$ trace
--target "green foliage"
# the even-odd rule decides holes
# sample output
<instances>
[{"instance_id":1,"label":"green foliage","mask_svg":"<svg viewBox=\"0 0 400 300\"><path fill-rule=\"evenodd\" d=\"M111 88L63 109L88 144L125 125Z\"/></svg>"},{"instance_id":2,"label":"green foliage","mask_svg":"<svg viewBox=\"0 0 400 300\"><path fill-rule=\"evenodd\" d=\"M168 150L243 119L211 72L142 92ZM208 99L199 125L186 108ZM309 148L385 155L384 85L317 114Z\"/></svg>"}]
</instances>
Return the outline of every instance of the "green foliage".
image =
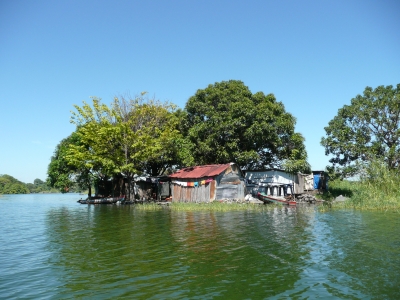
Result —
<instances>
[{"instance_id":1,"label":"green foliage","mask_svg":"<svg viewBox=\"0 0 400 300\"><path fill-rule=\"evenodd\" d=\"M342 170L335 166L327 166L325 171L327 174L330 181L342 180L344 179L343 175Z\"/></svg>"},{"instance_id":2,"label":"green foliage","mask_svg":"<svg viewBox=\"0 0 400 300\"><path fill-rule=\"evenodd\" d=\"M0 175L0 194L25 194L29 193L29 191L25 184L25 183L22 182L9 175L5 174L6 175Z\"/></svg>"},{"instance_id":3,"label":"green foliage","mask_svg":"<svg viewBox=\"0 0 400 300\"><path fill-rule=\"evenodd\" d=\"M362 96L358 95L351 100L351 105L346 105L338 111L338 113L325 129L327 137L322 138L321 143L325 148L325 155L334 155L329 161L335 166L340 166L343 177L351 177L358 173L360 166L377 158L382 159L389 169L394 169L399 168L400 158L400 85L399 83L396 88L389 86L380 86L373 90L371 87L366 87Z\"/></svg>"},{"instance_id":4,"label":"green foliage","mask_svg":"<svg viewBox=\"0 0 400 300\"><path fill-rule=\"evenodd\" d=\"M81 165L71 165L67 159L68 150L71 145L78 146L76 147L84 146L78 134L75 132L68 137L62 140L57 146L51 159L47 172L48 176L47 180L47 184L51 187L57 188L60 192L65 193L89 188L89 194L92 181L90 170Z\"/></svg>"},{"instance_id":5,"label":"green foliage","mask_svg":"<svg viewBox=\"0 0 400 300\"><path fill-rule=\"evenodd\" d=\"M261 92L254 94L241 81L231 80L216 83L196 92L188 101L185 108L187 114L186 123L182 126L188 138L192 144L192 153L197 164L206 164L235 162L243 169L259 169L276 167L280 168L284 167L291 172L301 171L306 172L310 169L307 159L303 135L294 132L295 118L285 111L284 105L276 100L273 94L266 95Z\"/></svg>"},{"instance_id":6,"label":"green foliage","mask_svg":"<svg viewBox=\"0 0 400 300\"><path fill-rule=\"evenodd\" d=\"M358 181L351 181L344 179L335 179L337 180L333 180L329 181L328 190L329 191L323 191L325 192L321 195L316 195L325 200L331 201L335 199L337 197L341 195L344 197L349 198L353 197L355 193L358 193L359 183Z\"/></svg>"},{"instance_id":7,"label":"green foliage","mask_svg":"<svg viewBox=\"0 0 400 300\"><path fill-rule=\"evenodd\" d=\"M393 169L389 168L389 167L384 159L375 159L361 169L360 175L360 179L361 183L365 186L365 190L368 191L368 197L370 201L382 202L387 201L391 199L399 203L400 203L400 189L398 188L400 179L400 174L398 169Z\"/></svg>"},{"instance_id":8,"label":"green foliage","mask_svg":"<svg viewBox=\"0 0 400 300\"><path fill-rule=\"evenodd\" d=\"M144 93L134 99L116 98L109 108L97 98L92 98L92 105L85 102L82 107L75 105L76 111L72 113L71 122L77 125L76 133L81 143L77 144L69 144L65 158L70 166L80 169L88 169L91 173L110 177L121 174L130 182L134 174L147 173L153 175L158 175L164 172L169 168L184 161L189 152L185 149L187 144L178 129L180 120L179 115L174 113L176 107L168 102L162 103L153 99L144 99Z\"/></svg>"},{"instance_id":9,"label":"green foliage","mask_svg":"<svg viewBox=\"0 0 400 300\"><path fill-rule=\"evenodd\" d=\"M47 182L41 181L43 180L36 178L38 179L35 179L33 184L31 183L27 183L26 185L30 192L30 193L34 193L49 192L51 189L52 188L47 185Z\"/></svg>"},{"instance_id":10,"label":"green foliage","mask_svg":"<svg viewBox=\"0 0 400 300\"><path fill-rule=\"evenodd\" d=\"M76 131L69 137L60 142L56 149L48 169L48 184L66 192L77 182L81 188L90 188L93 183L116 177L123 178L130 182L135 174L148 174L154 176L173 172L174 168L198 164L237 162L243 169L252 169L278 167L294 173L299 171L306 172L310 170L304 145L304 137L299 133L294 132L295 118L285 111L283 104L277 101L273 95L265 95L260 92L253 95L241 81L214 83L204 90L197 91L196 95L190 98L184 110L178 109L173 104L145 98L145 93L133 98L116 97L110 106L101 103L101 99L93 97L91 104L84 102L82 106L74 105L76 111L72 112L71 122L77 126Z\"/></svg>"},{"instance_id":11,"label":"green foliage","mask_svg":"<svg viewBox=\"0 0 400 300\"><path fill-rule=\"evenodd\" d=\"M49 192L50 190L46 183L39 179L35 179L34 183L24 183L20 181L9 175L5 174L6 175L0 175L0 194L25 194L32 193Z\"/></svg>"},{"instance_id":12,"label":"green foliage","mask_svg":"<svg viewBox=\"0 0 400 300\"><path fill-rule=\"evenodd\" d=\"M342 195L350 199L346 201L332 204L332 208L358 209L363 210L388 210L400 212L400 191L398 188L398 184L400 180L400 175L398 171L389 168L384 160L376 159L360 168L360 181L336 180L329 183L329 192L323 197L328 200L332 200L337 196Z\"/></svg>"},{"instance_id":13,"label":"green foliage","mask_svg":"<svg viewBox=\"0 0 400 300\"><path fill-rule=\"evenodd\" d=\"M78 146L71 146L68 158L70 163L74 165L83 164L90 169L101 169L102 173L112 175L119 173L126 175L147 172L153 175L158 175L171 165L178 163L183 138L178 130L179 118L173 113L175 109L174 105L149 99L144 99L142 95L133 99L115 98L110 108L100 103L100 99L94 98L92 107L86 103L81 107L75 106L78 112L73 114L72 122L79 126L77 132L82 141L90 147Z\"/></svg>"}]
</instances>

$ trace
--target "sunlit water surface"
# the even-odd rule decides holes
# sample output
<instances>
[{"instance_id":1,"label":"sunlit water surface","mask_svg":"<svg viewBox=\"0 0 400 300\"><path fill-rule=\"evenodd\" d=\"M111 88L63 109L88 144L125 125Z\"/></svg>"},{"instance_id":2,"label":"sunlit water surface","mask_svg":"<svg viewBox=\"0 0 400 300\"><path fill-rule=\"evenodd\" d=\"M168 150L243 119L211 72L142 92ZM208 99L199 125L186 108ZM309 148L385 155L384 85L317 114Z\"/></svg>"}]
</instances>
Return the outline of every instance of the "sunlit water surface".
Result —
<instances>
[{"instance_id":1,"label":"sunlit water surface","mask_svg":"<svg viewBox=\"0 0 400 300\"><path fill-rule=\"evenodd\" d=\"M0 299L119 299L293 299L400 299L400 217L398 213L341 211L320 213L309 207L258 212L175 212L166 208L159 211L141 211L130 205L82 205L75 202L82 196L75 194L53 194L49 195L0 195Z\"/></svg>"}]
</instances>

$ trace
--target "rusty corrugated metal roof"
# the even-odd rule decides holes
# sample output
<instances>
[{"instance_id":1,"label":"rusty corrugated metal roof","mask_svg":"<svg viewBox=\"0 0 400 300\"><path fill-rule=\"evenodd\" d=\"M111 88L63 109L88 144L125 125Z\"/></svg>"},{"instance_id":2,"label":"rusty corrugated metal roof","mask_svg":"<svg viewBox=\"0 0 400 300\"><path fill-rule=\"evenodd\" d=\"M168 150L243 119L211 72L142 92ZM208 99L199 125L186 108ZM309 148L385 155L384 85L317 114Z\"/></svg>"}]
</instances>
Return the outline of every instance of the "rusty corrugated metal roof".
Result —
<instances>
[{"instance_id":1,"label":"rusty corrugated metal roof","mask_svg":"<svg viewBox=\"0 0 400 300\"><path fill-rule=\"evenodd\" d=\"M186 179L193 178L198 178L215 176L220 174L228 168L231 164L229 163L227 164L221 164L207 165L191 167L182 169L179 171L169 176L169 177L174 178L188 178Z\"/></svg>"}]
</instances>

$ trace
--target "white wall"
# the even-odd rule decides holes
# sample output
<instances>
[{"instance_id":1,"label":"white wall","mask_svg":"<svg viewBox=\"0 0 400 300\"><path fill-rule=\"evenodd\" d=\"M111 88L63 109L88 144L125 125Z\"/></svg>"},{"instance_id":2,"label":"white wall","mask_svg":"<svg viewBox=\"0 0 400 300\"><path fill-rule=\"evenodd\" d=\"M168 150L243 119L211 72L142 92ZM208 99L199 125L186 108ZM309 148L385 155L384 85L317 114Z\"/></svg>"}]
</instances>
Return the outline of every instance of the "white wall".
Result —
<instances>
[{"instance_id":1,"label":"white wall","mask_svg":"<svg viewBox=\"0 0 400 300\"><path fill-rule=\"evenodd\" d=\"M252 181L252 183L255 183L261 186L263 186L267 184L265 183L269 183L290 184L295 183L294 175L286 173L282 171L276 170L271 170L267 171L247 171L246 174L245 178Z\"/></svg>"}]
</instances>

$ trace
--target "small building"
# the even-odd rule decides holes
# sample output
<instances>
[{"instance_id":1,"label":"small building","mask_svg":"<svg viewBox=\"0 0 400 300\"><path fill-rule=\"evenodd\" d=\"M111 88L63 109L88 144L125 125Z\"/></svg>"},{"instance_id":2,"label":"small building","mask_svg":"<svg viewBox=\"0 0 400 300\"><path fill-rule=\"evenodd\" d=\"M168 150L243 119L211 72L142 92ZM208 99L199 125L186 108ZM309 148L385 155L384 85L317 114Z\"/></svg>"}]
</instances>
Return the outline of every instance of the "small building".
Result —
<instances>
[{"instance_id":1,"label":"small building","mask_svg":"<svg viewBox=\"0 0 400 300\"><path fill-rule=\"evenodd\" d=\"M162 200L170 196L170 180L168 176L158 176L154 177L148 176L137 176L137 174L134 178L133 192L132 190L133 195L132 199L141 200Z\"/></svg>"},{"instance_id":2,"label":"small building","mask_svg":"<svg viewBox=\"0 0 400 300\"><path fill-rule=\"evenodd\" d=\"M96 198L107 197L117 197L123 195L125 195L125 184L126 180L120 175L115 175L117 176L109 177L105 176L100 178L94 182L94 193Z\"/></svg>"},{"instance_id":3,"label":"small building","mask_svg":"<svg viewBox=\"0 0 400 300\"><path fill-rule=\"evenodd\" d=\"M310 182L310 175L313 179L312 175L298 173L296 174L291 174L279 169L269 169L265 170L245 171L245 176L247 184L247 190L253 194L254 197L257 193L259 187L271 187L271 194L278 195L282 195L281 187L285 189L286 194L301 194L309 190L313 190L313 182L311 178Z\"/></svg>"},{"instance_id":4,"label":"small building","mask_svg":"<svg viewBox=\"0 0 400 300\"><path fill-rule=\"evenodd\" d=\"M163 200L171 195L170 186L170 177L161 175L160 176L134 175L129 185L128 183L128 179L120 175L112 178L105 178L95 183L95 197L115 197L123 195L129 196L130 201L137 200Z\"/></svg>"},{"instance_id":5,"label":"small building","mask_svg":"<svg viewBox=\"0 0 400 300\"><path fill-rule=\"evenodd\" d=\"M316 190L328 190L328 178L329 180L327 173L324 171L312 171L313 177L313 188Z\"/></svg>"},{"instance_id":6,"label":"small building","mask_svg":"<svg viewBox=\"0 0 400 300\"><path fill-rule=\"evenodd\" d=\"M179 171L169 176L171 180L171 194L173 202L208 202L216 200L229 199L244 199L246 192L245 179L239 167L233 163L229 163L227 164L219 164L196 166L182 169Z\"/></svg>"}]
</instances>

